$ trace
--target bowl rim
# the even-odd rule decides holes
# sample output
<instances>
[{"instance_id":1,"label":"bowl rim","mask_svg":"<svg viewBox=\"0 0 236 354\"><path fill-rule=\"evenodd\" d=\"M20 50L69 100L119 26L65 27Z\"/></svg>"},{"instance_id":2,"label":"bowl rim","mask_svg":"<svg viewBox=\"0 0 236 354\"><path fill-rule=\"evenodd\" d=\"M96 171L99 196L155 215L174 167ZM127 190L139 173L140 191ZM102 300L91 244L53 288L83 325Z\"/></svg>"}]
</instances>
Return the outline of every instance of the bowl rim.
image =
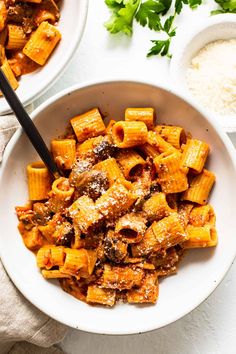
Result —
<instances>
[{"instance_id":1,"label":"bowl rim","mask_svg":"<svg viewBox=\"0 0 236 354\"><path fill-rule=\"evenodd\" d=\"M49 307L46 305L41 303L36 296L29 298L29 293L25 289L22 283L14 273L7 266L7 255L4 255L0 247L0 258L9 276L15 285L24 296L35 306L40 310L55 320L74 328L90 333L112 335L125 335L141 333L157 330L175 322L191 312L207 299L218 286L221 282L229 270L236 256L236 248L232 257L227 259L225 266L220 268L219 275L216 281L211 286L210 291L205 291L203 296L192 303L180 314L174 317L171 322L165 321L157 328L154 325L145 327L143 323L143 328L138 333L136 329L118 333L111 330L105 332L93 325L89 327L82 324L75 327L70 321L66 320L58 313L51 312ZM32 121L36 118L39 113L58 100L79 90L88 88L93 86L97 86L107 84L123 83L136 84L147 86L151 86L155 88L159 88L173 94L192 106L195 109L211 124L219 137L225 145L235 171L236 173L236 159L235 148L227 135L213 118L211 114L196 104L191 98L187 97L182 92L178 93L176 89L170 88L166 85L161 83L155 83L151 81L136 80L132 79L116 79L111 79L101 80L97 79L74 85L61 91L50 98L37 107L32 114ZM5 168L12 151L12 150L23 132L22 128L19 128L12 137L5 150L1 166L0 167L0 184L2 179ZM0 237L0 246L2 241Z\"/></svg>"},{"instance_id":2,"label":"bowl rim","mask_svg":"<svg viewBox=\"0 0 236 354\"><path fill-rule=\"evenodd\" d=\"M179 85L178 75L180 71L182 57L187 50L193 40L194 41L199 36L203 37L205 32L212 27L217 25L219 26L225 24L229 25L233 23L235 27L235 39L236 37L236 27L235 14L225 13L227 14L218 14L204 19L204 23L199 24L193 28L187 29L187 26L183 26L176 39L174 48L173 49L173 55L171 59L169 68L170 82L171 87L172 87L180 92L191 100L192 99L197 102L190 93L184 86L181 82ZM228 116L222 116L222 124L218 123L226 132L231 133L236 132L236 122L234 117ZM207 115L218 115L214 112L208 111ZM197 103L198 108L200 104ZM231 38L234 39L234 36ZM206 110L206 108L202 108ZM201 48L197 49L200 50Z\"/></svg>"},{"instance_id":3,"label":"bowl rim","mask_svg":"<svg viewBox=\"0 0 236 354\"><path fill-rule=\"evenodd\" d=\"M80 12L81 16L81 19L78 25L75 29L70 43L71 45L71 49L65 61L58 61L57 69L51 77L49 81L45 84L43 88L35 92L32 96L27 99L22 99L21 102L24 107L32 103L40 97L51 88L56 81L61 77L69 65L71 60L73 57L79 46L79 44L83 36L85 30L87 18L88 16L89 0L81 0L81 8ZM0 110L0 116L11 113L12 109L8 106L8 102L4 101L3 106Z\"/></svg>"}]
</instances>

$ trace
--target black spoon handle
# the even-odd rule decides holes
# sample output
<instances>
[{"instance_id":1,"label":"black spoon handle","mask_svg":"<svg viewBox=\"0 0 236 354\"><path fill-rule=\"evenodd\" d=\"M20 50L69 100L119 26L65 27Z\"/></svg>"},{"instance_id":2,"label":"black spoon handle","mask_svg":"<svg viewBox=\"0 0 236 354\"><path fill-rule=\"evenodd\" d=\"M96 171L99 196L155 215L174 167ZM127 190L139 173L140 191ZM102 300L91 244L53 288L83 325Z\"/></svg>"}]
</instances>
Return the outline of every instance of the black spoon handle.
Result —
<instances>
[{"instance_id":1,"label":"black spoon handle","mask_svg":"<svg viewBox=\"0 0 236 354\"><path fill-rule=\"evenodd\" d=\"M53 176L54 178L58 178L62 174L55 163L44 141L27 112L25 110L23 106L18 97L10 85L1 68L0 69L0 88L4 96L19 122L32 144L47 167L49 171Z\"/></svg>"}]
</instances>

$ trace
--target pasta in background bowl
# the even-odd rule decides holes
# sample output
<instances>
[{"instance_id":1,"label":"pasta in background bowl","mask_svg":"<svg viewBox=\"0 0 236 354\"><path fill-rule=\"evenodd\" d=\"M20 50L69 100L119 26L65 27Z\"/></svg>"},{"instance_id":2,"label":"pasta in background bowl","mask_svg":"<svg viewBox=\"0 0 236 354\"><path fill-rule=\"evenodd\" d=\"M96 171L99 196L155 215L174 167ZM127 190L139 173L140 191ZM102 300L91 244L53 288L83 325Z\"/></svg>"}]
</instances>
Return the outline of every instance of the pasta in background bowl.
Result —
<instances>
[{"instance_id":1,"label":"pasta in background bowl","mask_svg":"<svg viewBox=\"0 0 236 354\"><path fill-rule=\"evenodd\" d=\"M78 46L82 36L86 21L88 5L88 0L82 0L58 1L50 0L42 1L17 3L9 10L7 21L4 28L0 30L1 63L3 71L8 78L13 88L17 90L17 94L24 105L27 105L44 93L62 73ZM30 21L32 14L22 22L21 17L21 10L25 7L26 12L32 8L34 19L34 27ZM9 107L2 95L0 98L0 113L2 114L10 111ZM59 10L49 8L55 6L59 5ZM2 15L2 8L0 8L0 15ZM50 18L53 14L56 18ZM51 9L48 12L44 9ZM9 38L5 41L6 36ZM35 10L39 7L39 11Z\"/></svg>"},{"instance_id":2,"label":"pasta in background bowl","mask_svg":"<svg viewBox=\"0 0 236 354\"><path fill-rule=\"evenodd\" d=\"M1 197L0 215L1 219L0 245L2 259L7 271L18 288L33 304L52 317L72 327L91 332L107 334L128 334L148 331L162 327L180 318L196 307L212 292L222 279L235 257L236 249L234 211L236 168L234 149L227 136L220 132L210 117L205 118L204 113L183 99L163 88L148 84L128 81L113 81L101 83L95 83L69 89L50 99L35 111L33 115L36 124L47 143L62 133L69 119L94 107L99 107L106 120L112 119L119 120L123 118L126 107L153 107L156 111L158 124L166 123L183 127L187 131L191 131L194 137L207 142L211 148L211 155L205 167L216 174L217 180L210 201L217 215L217 221L216 225L220 243L214 248L189 250L180 264L178 274L161 280L159 299L155 305L118 305L111 309L98 306L94 307L79 301L62 291L56 282L44 280L36 267L35 256L25 248L17 229L18 221L14 212L15 205L23 205L28 196L25 169L30 162L39 160L37 156L24 134L20 131L14 137L7 148L1 169L0 189L5 192Z\"/></svg>"}]
</instances>

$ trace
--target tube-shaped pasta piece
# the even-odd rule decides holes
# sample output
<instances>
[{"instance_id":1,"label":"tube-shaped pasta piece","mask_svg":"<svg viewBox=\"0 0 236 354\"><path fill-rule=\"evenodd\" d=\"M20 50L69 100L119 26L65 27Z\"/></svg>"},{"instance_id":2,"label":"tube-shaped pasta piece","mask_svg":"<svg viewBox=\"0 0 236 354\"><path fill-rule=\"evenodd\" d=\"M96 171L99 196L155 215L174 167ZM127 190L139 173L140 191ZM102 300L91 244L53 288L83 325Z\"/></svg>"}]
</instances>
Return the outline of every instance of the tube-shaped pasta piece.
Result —
<instances>
[{"instance_id":1,"label":"tube-shaped pasta piece","mask_svg":"<svg viewBox=\"0 0 236 354\"><path fill-rule=\"evenodd\" d=\"M148 129L152 129L154 125L154 109L152 108L126 108L125 113L125 121L141 121L145 123Z\"/></svg>"},{"instance_id":2,"label":"tube-shaped pasta piece","mask_svg":"<svg viewBox=\"0 0 236 354\"><path fill-rule=\"evenodd\" d=\"M112 138L115 145L120 148L127 148L135 146L144 144L147 140L147 136L148 132L147 127L144 122L138 121L118 121L113 125L112 132Z\"/></svg>"},{"instance_id":3,"label":"tube-shaped pasta piece","mask_svg":"<svg viewBox=\"0 0 236 354\"><path fill-rule=\"evenodd\" d=\"M87 269L87 254L85 249L78 249L80 250L74 249L68 249L70 248L66 249L66 255L64 265L59 268L60 272L73 276L77 277L79 280L80 276L80 272L81 270L86 271Z\"/></svg>"},{"instance_id":4,"label":"tube-shaped pasta piece","mask_svg":"<svg viewBox=\"0 0 236 354\"><path fill-rule=\"evenodd\" d=\"M87 293L86 302L96 304L96 303L108 306L112 306L115 304L116 292L115 290L111 289L105 289L100 287L96 285L90 285L88 288Z\"/></svg>"},{"instance_id":5,"label":"tube-shaped pasta piece","mask_svg":"<svg viewBox=\"0 0 236 354\"><path fill-rule=\"evenodd\" d=\"M102 287L110 289L116 289L121 290L130 289L135 286L140 286L141 284L142 279L144 275L144 271L142 269L138 268L132 268L128 266L121 267L117 266L111 266L107 264L104 265L104 270L102 276L102 284L101 282Z\"/></svg>"},{"instance_id":6,"label":"tube-shaped pasta piece","mask_svg":"<svg viewBox=\"0 0 236 354\"><path fill-rule=\"evenodd\" d=\"M42 272L43 277L46 279L53 279L66 278L70 278L70 275L66 274L63 274L61 271L57 270L47 270L43 269Z\"/></svg>"},{"instance_id":7,"label":"tube-shaped pasta piece","mask_svg":"<svg viewBox=\"0 0 236 354\"><path fill-rule=\"evenodd\" d=\"M146 229L146 219L140 215L138 215L134 213L128 213L130 214L126 214L117 220L115 228L115 233L119 235L126 243L137 243L141 241L145 233Z\"/></svg>"},{"instance_id":8,"label":"tube-shaped pasta piece","mask_svg":"<svg viewBox=\"0 0 236 354\"><path fill-rule=\"evenodd\" d=\"M155 131L166 141L177 149L180 149L182 144L184 144L186 141L186 134L183 128L181 127L173 126L157 125L154 130Z\"/></svg>"},{"instance_id":9,"label":"tube-shaped pasta piece","mask_svg":"<svg viewBox=\"0 0 236 354\"><path fill-rule=\"evenodd\" d=\"M6 47L6 49L11 50L18 50L23 48L27 42L28 40L22 26L18 25L10 24L7 25L8 35L8 39Z\"/></svg>"},{"instance_id":10,"label":"tube-shaped pasta piece","mask_svg":"<svg viewBox=\"0 0 236 354\"><path fill-rule=\"evenodd\" d=\"M117 160L121 167L124 174L125 178L129 180L133 180L142 175L143 169L146 164L146 161L135 151L131 149L129 150L123 149L125 150L120 151L118 155L117 156Z\"/></svg>"},{"instance_id":11,"label":"tube-shaped pasta piece","mask_svg":"<svg viewBox=\"0 0 236 354\"><path fill-rule=\"evenodd\" d=\"M194 207L191 211L189 218L189 223L193 225L194 226L203 226L206 224L210 224L214 226L215 224L216 217L215 216L214 210L211 205L203 205L205 206L200 206Z\"/></svg>"},{"instance_id":12,"label":"tube-shaped pasta piece","mask_svg":"<svg viewBox=\"0 0 236 354\"><path fill-rule=\"evenodd\" d=\"M134 288L130 290L127 291L127 299L128 303L154 303L157 301L158 297L159 290L157 274L156 272L146 272L145 276L140 287L138 288Z\"/></svg>"},{"instance_id":13,"label":"tube-shaped pasta piece","mask_svg":"<svg viewBox=\"0 0 236 354\"><path fill-rule=\"evenodd\" d=\"M82 277L86 278L90 275L92 274L97 258L96 253L95 251L83 249L72 249L69 248L65 249L66 256L65 261L63 266L58 269L63 273L78 277L78 278Z\"/></svg>"},{"instance_id":14,"label":"tube-shaped pasta piece","mask_svg":"<svg viewBox=\"0 0 236 354\"><path fill-rule=\"evenodd\" d=\"M192 208L193 210L194 204L186 202L183 202L178 205L178 210L179 220L184 229L185 229L188 223L189 223L189 219Z\"/></svg>"},{"instance_id":15,"label":"tube-shaped pasta piece","mask_svg":"<svg viewBox=\"0 0 236 354\"><path fill-rule=\"evenodd\" d=\"M137 257L147 255L152 252L156 252L161 249L165 249L174 246L179 243L185 242L188 238L179 220L177 213L173 213L169 216L164 218L158 222L154 221L150 227L147 230L141 242L132 246L132 256Z\"/></svg>"},{"instance_id":16,"label":"tube-shaped pasta piece","mask_svg":"<svg viewBox=\"0 0 236 354\"><path fill-rule=\"evenodd\" d=\"M87 271L90 276L93 272L97 259L97 255L96 251L92 250L85 250L87 251L88 267Z\"/></svg>"},{"instance_id":17,"label":"tube-shaped pasta piece","mask_svg":"<svg viewBox=\"0 0 236 354\"><path fill-rule=\"evenodd\" d=\"M0 1L0 32L3 31L6 24L8 12L5 2L6 1Z\"/></svg>"},{"instance_id":18,"label":"tube-shaped pasta piece","mask_svg":"<svg viewBox=\"0 0 236 354\"><path fill-rule=\"evenodd\" d=\"M191 168L194 172L199 173L201 172L205 164L207 157L209 153L209 145L206 143L202 141L195 139L188 139L188 140L185 146L182 156L182 164L184 167Z\"/></svg>"},{"instance_id":19,"label":"tube-shaped pasta piece","mask_svg":"<svg viewBox=\"0 0 236 354\"><path fill-rule=\"evenodd\" d=\"M187 178L188 168L183 167L181 164L181 153L177 151L178 152L174 152L168 151L161 154L154 159L154 163L156 170L158 174L158 179L162 189L163 193L178 193L187 190L188 186L188 180Z\"/></svg>"},{"instance_id":20,"label":"tube-shaped pasta piece","mask_svg":"<svg viewBox=\"0 0 236 354\"><path fill-rule=\"evenodd\" d=\"M197 227L192 225L188 225L186 230L188 235L189 239L182 244L184 248L198 248L213 247L217 245L217 233L215 227L211 225L206 225L201 227Z\"/></svg>"},{"instance_id":21,"label":"tube-shaped pasta piece","mask_svg":"<svg viewBox=\"0 0 236 354\"><path fill-rule=\"evenodd\" d=\"M161 153L169 151L175 152L177 149L169 143L162 138L158 133L153 131L150 131L148 132L147 143L154 147Z\"/></svg>"},{"instance_id":22,"label":"tube-shaped pasta piece","mask_svg":"<svg viewBox=\"0 0 236 354\"><path fill-rule=\"evenodd\" d=\"M214 183L215 183L215 175L211 172L205 169L204 168L200 175L198 175L191 180L189 188L183 193L182 200L186 200L197 203L201 205L205 205L207 202L209 195Z\"/></svg>"},{"instance_id":23,"label":"tube-shaped pasta piece","mask_svg":"<svg viewBox=\"0 0 236 354\"><path fill-rule=\"evenodd\" d=\"M111 119L108 124L106 128L106 134L109 136L113 135L112 134L112 130L113 126L116 122L115 120Z\"/></svg>"},{"instance_id":24,"label":"tube-shaped pasta piece","mask_svg":"<svg viewBox=\"0 0 236 354\"><path fill-rule=\"evenodd\" d=\"M51 188L51 177L49 172L45 165L41 162L34 162L36 163L29 164L27 167L28 188L29 190L29 199L32 200L42 200L46 199Z\"/></svg>"},{"instance_id":25,"label":"tube-shaped pasta piece","mask_svg":"<svg viewBox=\"0 0 236 354\"><path fill-rule=\"evenodd\" d=\"M53 182L51 191L49 194L50 197L48 202L49 206L49 209L53 211L54 212L58 212L62 210L70 205L70 202L74 193L74 187L71 187L68 179L64 177L60 177Z\"/></svg>"},{"instance_id":26,"label":"tube-shaped pasta piece","mask_svg":"<svg viewBox=\"0 0 236 354\"><path fill-rule=\"evenodd\" d=\"M81 115L79 115L75 117L70 120L72 127L79 142L82 142L89 138L97 137L97 136L105 134L106 128L101 115L97 107L93 109Z\"/></svg>"},{"instance_id":27,"label":"tube-shaped pasta piece","mask_svg":"<svg viewBox=\"0 0 236 354\"><path fill-rule=\"evenodd\" d=\"M76 152L76 141L73 139L60 139L62 140L57 139L53 139L51 142L51 150L56 163L59 167L59 168L67 170L72 168L72 166L75 160Z\"/></svg>"},{"instance_id":28,"label":"tube-shaped pasta piece","mask_svg":"<svg viewBox=\"0 0 236 354\"><path fill-rule=\"evenodd\" d=\"M43 21L36 30L31 36L29 40L26 44L23 49L23 53L32 60L38 64L42 66L45 64L49 57L61 38L61 34L58 29L54 26L45 21Z\"/></svg>"},{"instance_id":29,"label":"tube-shaped pasta piece","mask_svg":"<svg viewBox=\"0 0 236 354\"><path fill-rule=\"evenodd\" d=\"M73 219L74 224L78 226L82 233L87 233L89 229L97 224L102 218L103 217L101 213L97 210L93 201L89 196L83 195L74 202L68 209L70 217Z\"/></svg>"},{"instance_id":30,"label":"tube-shaped pasta piece","mask_svg":"<svg viewBox=\"0 0 236 354\"><path fill-rule=\"evenodd\" d=\"M90 159L91 161L95 161L96 158L94 150L96 147L97 146L103 141L104 137L99 135L99 136L92 138L90 138L85 141L79 145L78 144L77 150L77 154L76 152L77 157L78 157L82 159Z\"/></svg>"},{"instance_id":31,"label":"tube-shaped pasta piece","mask_svg":"<svg viewBox=\"0 0 236 354\"><path fill-rule=\"evenodd\" d=\"M175 210L171 209L167 202L165 194L160 192L161 193L156 193L152 194L152 196L144 202L142 209L145 215L149 221L156 221L168 216Z\"/></svg>"},{"instance_id":32,"label":"tube-shaped pasta piece","mask_svg":"<svg viewBox=\"0 0 236 354\"><path fill-rule=\"evenodd\" d=\"M132 186L129 182L122 179L119 179L100 197L95 202L96 208L104 217L108 218L112 217L113 218L118 216L125 211L129 209L132 204L134 203L137 198L133 195L131 190Z\"/></svg>"},{"instance_id":33,"label":"tube-shaped pasta piece","mask_svg":"<svg viewBox=\"0 0 236 354\"><path fill-rule=\"evenodd\" d=\"M1 68L3 72L8 80L12 88L15 90L18 88L19 84L11 68L7 59L5 58L1 66Z\"/></svg>"},{"instance_id":34,"label":"tube-shaped pasta piece","mask_svg":"<svg viewBox=\"0 0 236 354\"><path fill-rule=\"evenodd\" d=\"M114 184L116 180L124 178L123 174L117 163L115 158L110 158L100 162L95 165L94 165L93 169L104 172L106 174L109 184L110 187Z\"/></svg>"},{"instance_id":35,"label":"tube-shaped pasta piece","mask_svg":"<svg viewBox=\"0 0 236 354\"><path fill-rule=\"evenodd\" d=\"M36 259L37 261L37 265L39 268L43 268L50 269L55 266L61 266L64 264L65 256L65 251L64 247L60 246L47 245L39 249L37 253Z\"/></svg>"},{"instance_id":36,"label":"tube-shaped pasta piece","mask_svg":"<svg viewBox=\"0 0 236 354\"><path fill-rule=\"evenodd\" d=\"M145 154L146 157L151 157L153 159L160 154L157 148L153 146L148 143L144 143L146 144L141 145L138 149Z\"/></svg>"}]
</instances>

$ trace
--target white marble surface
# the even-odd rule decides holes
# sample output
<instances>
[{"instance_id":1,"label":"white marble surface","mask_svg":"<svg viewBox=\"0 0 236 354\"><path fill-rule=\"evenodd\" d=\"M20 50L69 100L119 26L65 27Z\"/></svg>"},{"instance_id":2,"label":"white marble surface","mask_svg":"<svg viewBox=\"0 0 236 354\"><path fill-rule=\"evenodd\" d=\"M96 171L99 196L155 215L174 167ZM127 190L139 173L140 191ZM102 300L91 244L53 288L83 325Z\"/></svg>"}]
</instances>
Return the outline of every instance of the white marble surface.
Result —
<instances>
[{"instance_id":1,"label":"white marble surface","mask_svg":"<svg viewBox=\"0 0 236 354\"><path fill-rule=\"evenodd\" d=\"M222 283L206 301L191 313L180 320L162 329L145 334L119 337L90 334L70 329L68 335L61 344L61 348L68 354L144 354L227 354L236 354L236 265L233 265ZM89 14L86 28L81 45L70 65L52 89L47 92L37 103L43 102L48 97L64 88L77 83L98 79L113 78L127 78L151 80L156 80L157 83L168 82L168 60L164 58L155 58L147 59L145 55L150 46L149 39L155 39L157 35L135 26L135 36L131 39L118 36L112 38L106 31L103 26L108 14L103 0L90 0ZM202 21L206 18L212 5L207 4L195 12L185 11L179 20L179 26L185 26L186 30L197 22ZM236 146L236 135L231 136ZM202 285L196 283L196 288Z\"/></svg>"}]
</instances>

